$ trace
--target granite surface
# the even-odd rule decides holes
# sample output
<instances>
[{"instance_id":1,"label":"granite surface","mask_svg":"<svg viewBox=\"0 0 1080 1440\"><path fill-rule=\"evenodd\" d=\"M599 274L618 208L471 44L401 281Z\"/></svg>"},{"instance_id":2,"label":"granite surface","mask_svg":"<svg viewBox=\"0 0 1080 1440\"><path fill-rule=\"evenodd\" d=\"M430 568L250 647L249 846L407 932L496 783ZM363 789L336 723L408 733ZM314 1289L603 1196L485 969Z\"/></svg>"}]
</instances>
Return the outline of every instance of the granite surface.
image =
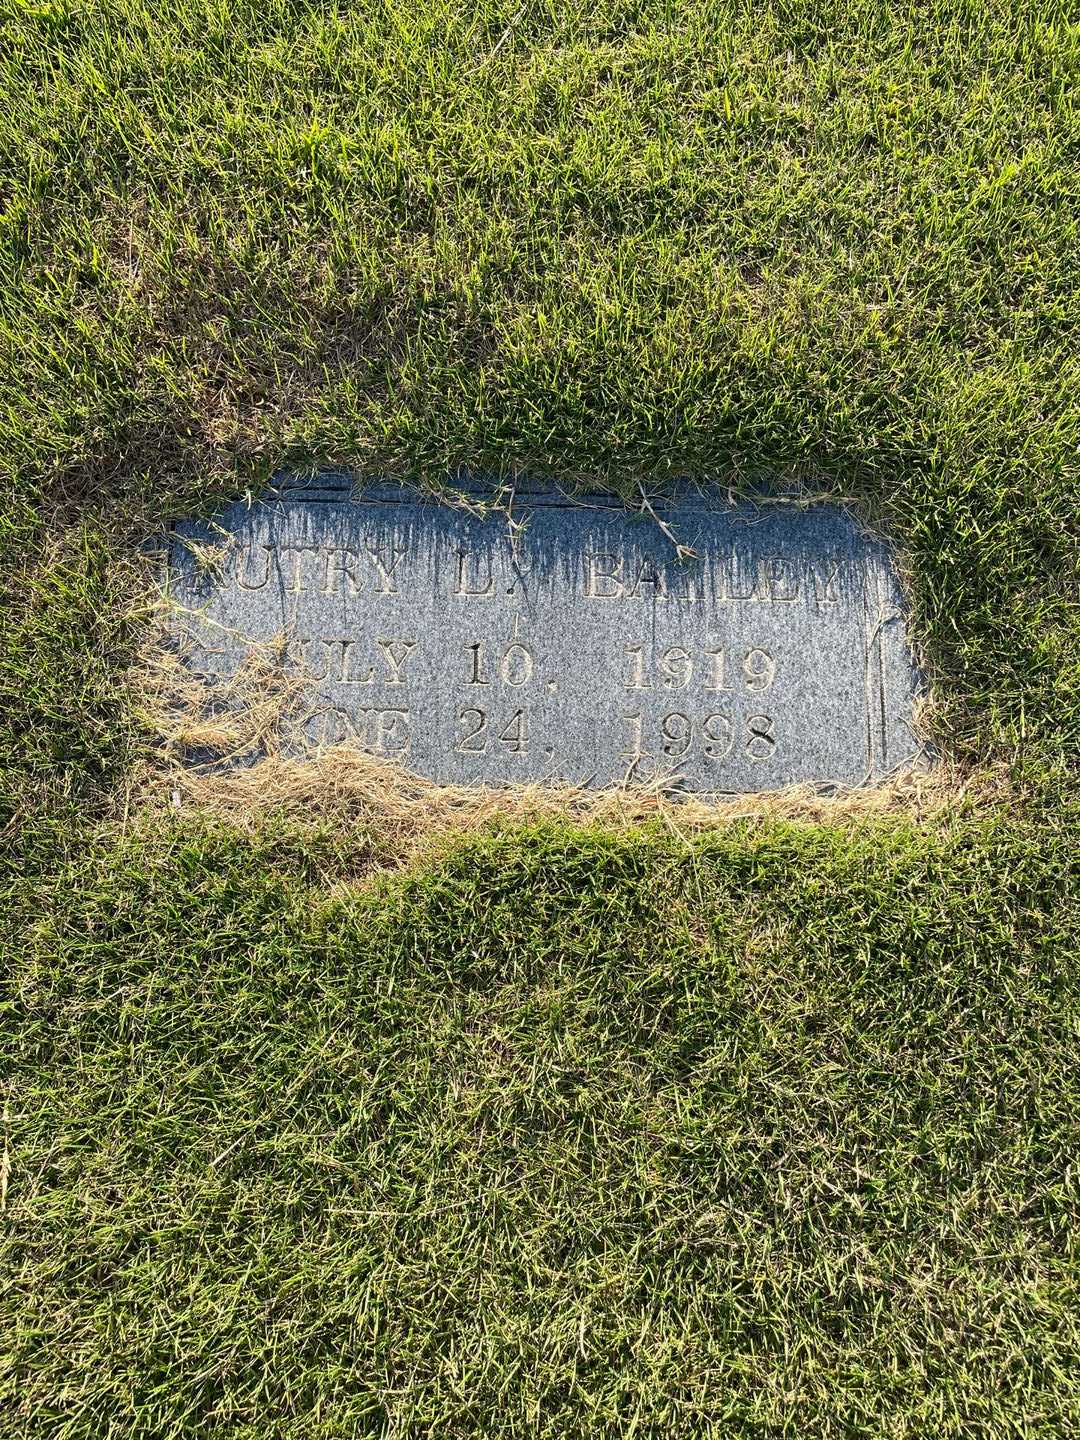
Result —
<instances>
[{"instance_id":1,"label":"granite surface","mask_svg":"<svg viewBox=\"0 0 1080 1440\"><path fill-rule=\"evenodd\" d=\"M542 485L515 495L509 512L479 514L477 493L461 491L462 504L446 505L385 484L351 495L347 477L325 476L305 485L284 483L269 500L234 506L210 524L177 525L169 548L170 631L187 665L213 686L234 672L252 646L273 645L285 670L308 679L302 734L312 747L349 740L440 782L497 784L556 779L594 785L659 778L689 792L713 794L767 790L795 783L868 785L916 762L921 752L911 722L919 681L906 641L903 598L887 545L868 536L838 507L728 504L723 495L688 491L667 506L631 513L609 496L568 497Z\"/></svg>"}]
</instances>

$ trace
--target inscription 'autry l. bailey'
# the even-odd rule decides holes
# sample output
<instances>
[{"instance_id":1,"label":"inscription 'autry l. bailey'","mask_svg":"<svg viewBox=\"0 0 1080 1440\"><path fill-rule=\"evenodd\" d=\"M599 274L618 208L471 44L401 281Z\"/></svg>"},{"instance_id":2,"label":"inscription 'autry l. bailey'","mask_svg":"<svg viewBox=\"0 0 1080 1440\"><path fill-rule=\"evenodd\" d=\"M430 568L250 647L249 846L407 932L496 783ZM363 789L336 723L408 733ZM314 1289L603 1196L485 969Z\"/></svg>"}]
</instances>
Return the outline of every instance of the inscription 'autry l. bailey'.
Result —
<instances>
[{"instance_id":1,"label":"inscription 'autry l. bailey'","mask_svg":"<svg viewBox=\"0 0 1080 1440\"><path fill-rule=\"evenodd\" d=\"M674 574L647 557L629 563L626 557L608 552L587 552L583 557L580 594L591 600L670 600L688 602L795 602L808 585L819 603L840 603L837 587L841 560L808 561L801 575L792 561L780 556L756 557L749 574L739 572L735 553L727 557L728 564L708 570L685 568ZM284 594L399 594L400 567L407 551L393 547L354 549L330 545L272 545L262 542L231 555L222 573L223 582L252 593L279 584ZM490 556L458 550L450 593L456 598L494 599L499 592ZM709 581L723 576L728 584L710 590Z\"/></svg>"},{"instance_id":2,"label":"inscription 'autry l. bailey'","mask_svg":"<svg viewBox=\"0 0 1080 1440\"><path fill-rule=\"evenodd\" d=\"M579 504L543 488L516 500L515 522L376 486L355 499L324 481L312 493L294 489L255 507L234 507L212 529L179 526L169 555L174 636L187 663L211 685L234 673L250 647L274 644L282 666L305 681L310 702L302 733L311 745L352 742L440 781L497 783L545 779L597 784L656 778L698 794L767 789L798 782L865 784L915 760L919 749L910 725L917 680L905 640L902 600L886 546L862 535L844 513L823 507L800 512L723 506L699 494L671 505L658 525L596 495ZM224 532L214 565L205 565L206 542Z\"/></svg>"}]
</instances>

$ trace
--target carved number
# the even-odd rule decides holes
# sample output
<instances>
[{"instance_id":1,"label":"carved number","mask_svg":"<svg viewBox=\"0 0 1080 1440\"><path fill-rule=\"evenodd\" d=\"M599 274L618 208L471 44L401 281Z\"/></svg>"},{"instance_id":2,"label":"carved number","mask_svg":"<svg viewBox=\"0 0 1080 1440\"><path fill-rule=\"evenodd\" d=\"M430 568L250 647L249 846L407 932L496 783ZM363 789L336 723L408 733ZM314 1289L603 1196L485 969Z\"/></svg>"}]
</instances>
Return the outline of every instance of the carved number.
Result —
<instances>
[{"instance_id":1,"label":"carved number","mask_svg":"<svg viewBox=\"0 0 1080 1440\"><path fill-rule=\"evenodd\" d=\"M704 753L709 759L720 759L726 757L732 750L735 738L735 727L729 716L719 713L708 716L703 724L703 733L705 738Z\"/></svg>"},{"instance_id":2,"label":"carved number","mask_svg":"<svg viewBox=\"0 0 1080 1440\"><path fill-rule=\"evenodd\" d=\"M456 748L461 753L484 753L486 749L486 740L484 734L486 727L486 715L482 710L475 708L465 708L460 711L459 720L465 725L465 732L459 739ZM472 744L473 740L479 740L479 744Z\"/></svg>"},{"instance_id":3,"label":"carved number","mask_svg":"<svg viewBox=\"0 0 1080 1440\"><path fill-rule=\"evenodd\" d=\"M679 759L686 756L696 738L705 757L711 760L721 760L731 753L736 741L736 727L731 717L723 713L710 714L699 722L682 711L665 714L660 724L660 749L668 759ZM776 742L774 722L771 717L759 714L747 717L743 739L743 748L748 758L757 761L768 759L774 751ZM623 716L631 730L631 749L622 753L630 759L643 756L643 718L640 712Z\"/></svg>"},{"instance_id":4,"label":"carved number","mask_svg":"<svg viewBox=\"0 0 1080 1440\"><path fill-rule=\"evenodd\" d=\"M700 674L702 689L714 693L731 693L736 687L727 681L728 651L723 648L704 650L697 659L683 646L670 646L660 653L655 662L656 679L661 689L680 690L690 687L696 672ZM746 690L757 693L769 689L775 679L776 662L767 651L754 646L743 655L740 666L742 681ZM629 676L624 682L624 689L646 690L655 688L646 659L646 648L643 644L624 647L629 664Z\"/></svg>"},{"instance_id":5,"label":"carved number","mask_svg":"<svg viewBox=\"0 0 1080 1440\"><path fill-rule=\"evenodd\" d=\"M455 748L460 754L486 754L488 749L488 713L477 707L467 707L459 710L459 721L463 728ZM496 741L512 753L526 753L528 749L529 734L528 715L524 709L516 709L496 736Z\"/></svg>"},{"instance_id":6,"label":"carved number","mask_svg":"<svg viewBox=\"0 0 1080 1440\"><path fill-rule=\"evenodd\" d=\"M746 752L751 759L762 760L769 758L775 748L775 733L773 721L769 717L762 715L754 715L749 718L748 723L749 737L746 744Z\"/></svg>"},{"instance_id":7,"label":"carved number","mask_svg":"<svg viewBox=\"0 0 1080 1440\"><path fill-rule=\"evenodd\" d=\"M534 667L534 657L530 649L521 642L515 641L506 648L497 664L498 677L505 684L516 687L525 684L532 678ZM490 679L486 663L484 642L477 642L464 647L471 658L469 685L489 685Z\"/></svg>"},{"instance_id":8,"label":"carved number","mask_svg":"<svg viewBox=\"0 0 1080 1440\"><path fill-rule=\"evenodd\" d=\"M759 647L749 651L743 662L742 671L748 689L757 692L767 690L775 679L776 665L769 653Z\"/></svg>"},{"instance_id":9,"label":"carved number","mask_svg":"<svg viewBox=\"0 0 1080 1440\"><path fill-rule=\"evenodd\" d=\"M528 747L528 727L526 714L523 709L517 709L498 737L500 742L506 745L512 753L524 753Z\"/></svg>"},{"instance_id":10,"label":"carved number","mask_svg":"<svg viewBox=\"0 0 1080 1440\"><path fill-rule=\"evenodd\" d=\"M677 758L685 754L690 745L692 736L692 724L688 716L679 712L673 712L664 717L662 724L663 750L666 755Z\"/></svg>"}]
</instances>

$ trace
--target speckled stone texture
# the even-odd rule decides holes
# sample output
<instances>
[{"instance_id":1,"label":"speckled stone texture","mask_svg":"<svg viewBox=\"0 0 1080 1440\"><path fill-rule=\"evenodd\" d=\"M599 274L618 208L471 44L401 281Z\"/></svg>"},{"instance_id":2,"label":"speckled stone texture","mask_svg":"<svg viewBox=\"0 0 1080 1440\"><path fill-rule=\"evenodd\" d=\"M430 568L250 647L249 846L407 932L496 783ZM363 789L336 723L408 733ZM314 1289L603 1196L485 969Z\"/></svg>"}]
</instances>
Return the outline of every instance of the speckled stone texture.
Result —
<instances>
[{"instance_id":1,"label":"speckled stone texture","mask_svg":"<svg viewBox=\"0 0 1080 1440\"><path fill-rule=\"evenodd\" d=\"M610 496L568 497L542 485L515 493L510 513L477 514L478 490L459 489L462 504L445 504L396 487L375 484L352 496L347 476L324 476L306 485L284 482L266 501L235 505L209 526L192 522L177 526L168 552L172 634L187 665L210 682L233 673L251 646L278 640L286 669L308 677L309 706L301 730L313 747L349 740L439 782L500 784L558 779L594 786L659 777L689 793L712 794L769 790L800 783L870 785L921 760L911 716L920 682L906 641L903 598L888 548L835 506L727 504L722 494L687 490L669 504L631 513Z\"/></svg>"}]
</instances>

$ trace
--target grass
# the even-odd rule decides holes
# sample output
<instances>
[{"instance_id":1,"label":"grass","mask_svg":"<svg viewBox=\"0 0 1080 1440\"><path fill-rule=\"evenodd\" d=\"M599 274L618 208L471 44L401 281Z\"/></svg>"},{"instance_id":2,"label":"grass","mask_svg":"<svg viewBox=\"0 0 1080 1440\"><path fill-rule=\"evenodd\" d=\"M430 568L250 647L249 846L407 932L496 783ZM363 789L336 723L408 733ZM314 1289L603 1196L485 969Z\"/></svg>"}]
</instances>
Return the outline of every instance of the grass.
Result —
<instances>
[{"instance_id":1,"label":"grass","mask_svg":"<svg viewBox=\"0 0 1080 1440\"><path fill-rule=\"evenodd\" d=\"M21 1436L658 1435L1058 1436L1078 1428L1076 1088L1080 684L1080 322L1080 27L1065 5L585 3L302 4L9 0L0 18L0 936L3 947L0 1402L8 1433ZM130 675L146 592L138 545L168 519L258 488L275 467L310 463L430 479L464 463L504 476L524 467L631 492L686 472L750 491L773 472L849 498L901 541L911 573L915 629L936 682L938 742L961 776L1004 775L998 794L919 815L729 822L683 837L666 827L492 822L409 860L378 820L257 811L244 820L123 811L148 740Z\"/></svg>"},{"instance_id":2,"label":"grass","mask_svg":"<svg viewBox=\"0 0 1080 1440\"><path fill-rule=\"evenodd\" d=\"M1080 1418L1075 1146L1078 955L1060 904L1068 895L1065 856L1002 823L927 835L903 823L836 842L814 829L721 830L688 847L657 830L628 837L548 826L475 839L416 873L327 894L317 871L341 841L311 839L302 865L284 837L189 829L67 859L28 900L32 916L11 1009L22 1044L10 1138L21 1181L8 1203L10 1287L0 1391L21 1434L429 1434L770 1433L805 1416L814 1434L1069 1434Z\"/></svg>"}]
</instances>

